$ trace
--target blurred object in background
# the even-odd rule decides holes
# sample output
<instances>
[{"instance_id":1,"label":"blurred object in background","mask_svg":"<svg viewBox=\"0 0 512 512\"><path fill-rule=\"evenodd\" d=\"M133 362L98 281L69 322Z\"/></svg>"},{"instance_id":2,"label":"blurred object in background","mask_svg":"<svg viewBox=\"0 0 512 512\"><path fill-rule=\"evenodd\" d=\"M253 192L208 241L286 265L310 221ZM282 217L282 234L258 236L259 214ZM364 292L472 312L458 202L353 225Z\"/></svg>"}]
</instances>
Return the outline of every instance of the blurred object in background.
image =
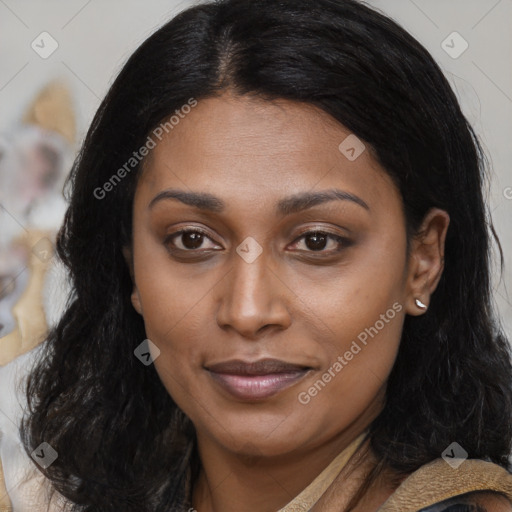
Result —
<instances>
[{"instance_id":1,"label":"blurred object in background","mask_svg":"<svg viewBox=\"0 0 512 512\"><path fill-rule=\"evenodd\" d=\"M23 384L32 364L38 360L38 351L33 349L43 342L49 329L60 317L70 288L63 265L55 255L55 236L62 223L66 207L62 189L74 159L75 117L69 92L62 84L52 83L40 92L26 113L22 122L0 138L0 390L0 510L37 511L46 503L47 481L25 451L19 436L18 427L26 406ZM53 511L62 509L44 506L44 510Z\"/></svg>"},{"instance_id":2,"label":"blurred object in background","mask_svg":"<svg viewBox=\"0 0 512 512\"><path fill-rule=\"evenodd\" d=\"M48 328L48 317L55 319L62 308L67 292L64 282L55 287L55 270L50 268L58 265L54 256L55 236L62 222L66 207L62 191L65 180L71 168L74 156L75 121L70 94L64 85L54 82L43 89L26 112L22 122L0 138L0 366L33 348L43 340Z\"/></svg>"}]
</instances>

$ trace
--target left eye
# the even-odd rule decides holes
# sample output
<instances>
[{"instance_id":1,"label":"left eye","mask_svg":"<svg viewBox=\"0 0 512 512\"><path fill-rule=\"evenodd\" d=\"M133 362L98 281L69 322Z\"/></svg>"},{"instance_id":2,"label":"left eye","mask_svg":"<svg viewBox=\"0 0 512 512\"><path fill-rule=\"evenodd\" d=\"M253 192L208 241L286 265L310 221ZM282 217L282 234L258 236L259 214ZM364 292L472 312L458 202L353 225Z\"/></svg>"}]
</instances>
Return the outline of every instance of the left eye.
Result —
<instances>
[{"instance_id":1,"label":"left eye","mask_svg":"<svg viewBox=\"0 0 512 512\"><path fill-rule=\"evenodd\" d=\"M303 241L305 246L307 247L306 252L338 252L344 245L348 245L348 241L343 237L326 232L314 230L316 231L310 231L303 234L296 240ZM331 241L331 250L323 250L329 245L329 241Z\"/></svg>"}]
</instances>

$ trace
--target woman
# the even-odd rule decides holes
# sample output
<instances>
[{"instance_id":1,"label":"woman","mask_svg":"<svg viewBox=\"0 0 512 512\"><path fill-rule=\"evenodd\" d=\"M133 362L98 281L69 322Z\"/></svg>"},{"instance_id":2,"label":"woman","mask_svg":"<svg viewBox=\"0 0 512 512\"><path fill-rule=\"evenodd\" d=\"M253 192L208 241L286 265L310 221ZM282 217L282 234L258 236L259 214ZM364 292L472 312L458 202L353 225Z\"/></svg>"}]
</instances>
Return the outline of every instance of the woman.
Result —
<instances>
[{"instance_id":1,"label":"woman","mask_svg":"<svg viewBox=\"0 0 512 512\"><path fill-rule=\"evenodd\" d=\"M42 471L77 511L266 511L511 510L512 489L508 458L511 448L511 366L508 344L492 313L489 278L490 238L482 189L485 176L480 147L445 78L425 48L391 20L353 0L224 0L187 9L151 36L129 59L99 109L72 171L70 206L58 240L58 253L71 272L73 289L66 312L47 340L44 357L32 374L26 390L31 409L20 430L28 453L47 442L59 456Z\"/></svg>"}]
</instances>

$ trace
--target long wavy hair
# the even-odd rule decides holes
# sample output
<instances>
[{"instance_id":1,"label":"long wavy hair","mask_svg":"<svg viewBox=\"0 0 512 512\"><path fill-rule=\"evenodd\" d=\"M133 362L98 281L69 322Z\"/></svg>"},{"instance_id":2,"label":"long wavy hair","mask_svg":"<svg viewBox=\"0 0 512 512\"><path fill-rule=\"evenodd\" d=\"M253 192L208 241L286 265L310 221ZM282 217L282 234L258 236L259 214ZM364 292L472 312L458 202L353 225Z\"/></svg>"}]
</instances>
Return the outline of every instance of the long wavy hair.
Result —
<instances>
[{"instance_id":1,"label":"long wavy hair","mask_svg":"<svg viewBox=\"0 0 512 512\"><path fill-rule=\"evenodd\" d=\"M134 349L146 338L143 320L131 305L132 280L121 249L131 244L133 196L143 159L100 200L97 191L143 146L152 130L190 100L212 97L226 90L267 100L282 98L319 107L363 140L398 187L403 201L408 240L416 234L427 211L434 206L447 211L451 219L445 246L444 272L425 315L405 318L399 353L389 378L385 407L370 427L371 447L379 461L371 478L387 467L402 477L438 457L455 440L473 457L488 460L509 469L512 433L512 369L508 342L496 317L491 292L492 239L496 238L485 201L486 157L449 84L430 54L407 32L389 18L359 2L352 0L223 0L194 6L180 13L150 36L127 61L98 109L75 162L67 186L69 206L57 240L58 255L69 271L73 289L62 317L49 334L25 387L29 406L19 431L28 454L42 442L50 443L59 456L43 473L60 493L74 504L73 511L101 512L167 512L187 505L186 484L195 481L200 465L193 425L170 397L152 366L144 366L134 355Z\"/></svg>"}]
</instances>

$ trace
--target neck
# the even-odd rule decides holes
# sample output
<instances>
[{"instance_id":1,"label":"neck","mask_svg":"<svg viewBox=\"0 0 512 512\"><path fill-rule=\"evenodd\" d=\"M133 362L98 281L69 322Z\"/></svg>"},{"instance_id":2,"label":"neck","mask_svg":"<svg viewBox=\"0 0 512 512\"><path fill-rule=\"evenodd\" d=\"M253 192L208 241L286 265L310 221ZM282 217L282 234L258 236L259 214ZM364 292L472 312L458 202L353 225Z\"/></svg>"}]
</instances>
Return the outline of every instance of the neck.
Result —
<instances>
[{"instance_id":1,"label":"neck","mask_svg":"<svg viewBox=\"0 0 512 512\"><path fill-rule=\"evenodd\" d=\"M202 470L192 492L192 502L195 509L201 512L262 512L274 512L282 508L304 490L332 461L335 457L349 446L369 425L369 419L362 417L336 436L320 446L312 446L308 450L300 449L282 456L270 457L245 456L227 451L224 447L211 443L211 439L198 433L198 447L202 463ZM351 477L355 477L357 471L350 471ZM365 462L358 456L358 464Z\"/></svg>"}]
</instances>

